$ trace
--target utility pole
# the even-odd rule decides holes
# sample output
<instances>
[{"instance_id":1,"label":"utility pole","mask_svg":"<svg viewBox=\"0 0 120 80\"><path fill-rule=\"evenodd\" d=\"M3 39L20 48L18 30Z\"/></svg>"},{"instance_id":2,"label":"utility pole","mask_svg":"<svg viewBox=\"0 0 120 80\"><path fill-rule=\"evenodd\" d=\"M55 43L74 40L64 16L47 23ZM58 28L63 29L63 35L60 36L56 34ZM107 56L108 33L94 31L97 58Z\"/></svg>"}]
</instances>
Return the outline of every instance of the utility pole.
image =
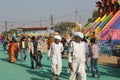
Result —
<instances>
[{"instance_id":1,"label":"utility pole","mask_svg":"<svg viewBox=\"0 0 120 80\"><path fill-rule=\"evenodd\" d=\"M50 29L53 29L53 24L54 26L53 19L53 15L51 13L50 22L51 20L51 25Z\"/></svg>"},{"instance_id":2,"label":"utility pole","mask_svg":"<svg viewBox=\"0 0 120 80\"><path fill-rule=\"evenodd\" d=\"M75 22L78 22L78 9L76 7L75 16Z\"/></svg>"},{"instance_id":3,"label":"utility pole","mask_svg":"<svg viewBox=\"0 0 120 80\"><path fill-rule=\"evenodd\" d=\"M5 22L5 30L7 33L7 19Z\"/></svg>"},{"instance_id":4,"label":"utility pole","mask_svg":"<svg viewBox=\"0 0 120 80\"><path fill-rule=\"evenodd\" d=\"M24 29L25 25L24 23L22 27L23 27Z\"/></svg>"},{"instance_id":5,"label":"utility pole","mask_svg":"<svg viewBox=\"0 0 120 80\"><path fill-rule=\"evenodd\" d=\"M83 22L81 21L82 17L80 15L79 19L79 23Z\"/></svg>"},{"instance_id":6,"label":"utility pole","mask_svg":"<svg viewBox=\"0 0 120 80\"><path fill-rule=\"evenodd\" d=\"M40 28L42 25L42 20L40 18Z\"/></svg>"},{"instance_id":7,"label":"utility pole","mask_svg":"<svg viewBox=\"0 0 120 80\"><path fill-rule=\"evenodd\" d=\"M11 22L11 29L13 29L13 22Z\"/></svg>"}]
</instances>

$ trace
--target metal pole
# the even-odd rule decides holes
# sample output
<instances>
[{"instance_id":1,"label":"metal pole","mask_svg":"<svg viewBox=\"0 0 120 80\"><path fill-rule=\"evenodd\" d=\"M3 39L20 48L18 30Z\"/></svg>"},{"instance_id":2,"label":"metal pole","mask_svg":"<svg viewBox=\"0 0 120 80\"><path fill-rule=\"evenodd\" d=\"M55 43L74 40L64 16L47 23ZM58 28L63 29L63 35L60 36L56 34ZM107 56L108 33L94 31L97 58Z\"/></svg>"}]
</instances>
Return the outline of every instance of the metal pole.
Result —
<instances>
[{"instance_id":1,"label":"metal pole","mask_svg":"<svg viewBox=\"0 0 120 80\"><path fill-rule=\"evenodd\" d=\"M75 16L75 21L78 22L77 18L78 16L78 11L76 7Z\"/></svg>"},{"instance_id":2,"label":"metal pole","mask_svg":"<svg viewBox=\"0 0 120 80\"><path fill-rule=\"evenodd\" d=\"M51 15L51 25L50 29L53 28L53 15Z\"/></svg>"},{"instance_id":3,"label":"metal pole","mask_svg":"<svg viewBox=\"0 0 120 80\"><path fill-rule=\"evenodd\" d=\"M7 19L5 22L5 30L7 33Z\"/></svg>"},{"instance_id":4,"label":"metal pole","mask_svg":"<svg viewBox=\"0 0 120 80\"><path fill-rule=\"evenodd\" d=\"M42 25L42 20L40 18L40 28Z\"/></svg>"}]
</instances>

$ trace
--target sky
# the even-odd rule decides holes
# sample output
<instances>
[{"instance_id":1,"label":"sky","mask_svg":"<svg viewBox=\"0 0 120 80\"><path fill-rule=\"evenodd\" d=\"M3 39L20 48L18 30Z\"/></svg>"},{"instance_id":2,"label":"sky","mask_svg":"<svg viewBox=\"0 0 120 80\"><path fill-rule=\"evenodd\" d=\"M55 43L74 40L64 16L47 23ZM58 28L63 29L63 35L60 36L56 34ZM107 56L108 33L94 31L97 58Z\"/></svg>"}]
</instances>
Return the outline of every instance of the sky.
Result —
<instances>
[{"instance_id":1,"label":"sky","mask_svg":"<svg viewBox=\"0 0 120 80\"><path fill-rule=\"evenodd\" d=\"M85 25L87 21L92 15L93 10L96 10L95 3L95 2L99 0L0 0L0 31L4 31L5 27L5 22L7 19L7 23L8 29L19 27L23 26L23 27L40 26L50 26L50 17L52 14L53 18L53 23L56 24L59 22L64 21L76 21L76 20L82 24ZM75 12L77 8L77 17L76 19L76 14Z\"/></svg>"}]
</instances>

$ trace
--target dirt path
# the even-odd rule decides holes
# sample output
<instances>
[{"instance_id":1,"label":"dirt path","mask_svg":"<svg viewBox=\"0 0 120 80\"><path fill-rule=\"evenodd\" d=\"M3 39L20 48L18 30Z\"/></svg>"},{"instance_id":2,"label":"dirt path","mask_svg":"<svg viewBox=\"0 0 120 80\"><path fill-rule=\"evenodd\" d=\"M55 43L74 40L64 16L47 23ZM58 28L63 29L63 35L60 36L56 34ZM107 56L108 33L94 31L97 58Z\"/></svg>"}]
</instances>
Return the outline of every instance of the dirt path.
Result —
<instances>
[{"instance_id":1,"label":"dirt path","mask_svg":"<svg viewBox=\"0 0 120 80\"><path fill-rule=\"evenodd\" d=\"M118 57L105 55L103 55L99 56L99 58L98 63L104 65L113 67L117 67L117 63ZM69 56L65 55L64 54L64 58L67 58ZM89 61L90 63L90 59L89 57Z\"/></svg>"},{"instance_id":2,"label":"dirt path","mask_svg":"<svg viewBox=\"0 0 120 80\"><path fill-rule=\"evenodd\" d=\"M117 67L117 63L118 57L105 55L103 55L99 57L99 62L98 60L99 64L107 65L108 66Z\"/></svg>"}]
</instances>

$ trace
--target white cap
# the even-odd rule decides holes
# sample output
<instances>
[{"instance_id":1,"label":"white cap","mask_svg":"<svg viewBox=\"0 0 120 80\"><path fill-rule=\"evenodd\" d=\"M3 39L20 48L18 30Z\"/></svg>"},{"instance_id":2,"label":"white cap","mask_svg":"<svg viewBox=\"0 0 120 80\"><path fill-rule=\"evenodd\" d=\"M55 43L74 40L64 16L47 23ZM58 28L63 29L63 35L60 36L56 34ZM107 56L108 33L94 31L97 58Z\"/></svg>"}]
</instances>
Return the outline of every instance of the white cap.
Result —
<instances>
[{"instance_id":1,"label":"white cap","mask_svg":"<svg viewBox=\"0 0 120 80\"><path fill-rule=\"evenodd\" d=\"M61 41L62 39L60 35L56 35L55 34L54 39L57 39Z\"/></svg>"},{"instance_id":2,"label":"white cap","mask_svg":"<svg viewBox=\"0 0 120 80\"><path fill-rule=\"evenodd\" d=\"M82 40L84 37L83 33L79 32L75 32L74 35L75 36L77 36L81 38Z\"/></svg>"}]
</instances>

